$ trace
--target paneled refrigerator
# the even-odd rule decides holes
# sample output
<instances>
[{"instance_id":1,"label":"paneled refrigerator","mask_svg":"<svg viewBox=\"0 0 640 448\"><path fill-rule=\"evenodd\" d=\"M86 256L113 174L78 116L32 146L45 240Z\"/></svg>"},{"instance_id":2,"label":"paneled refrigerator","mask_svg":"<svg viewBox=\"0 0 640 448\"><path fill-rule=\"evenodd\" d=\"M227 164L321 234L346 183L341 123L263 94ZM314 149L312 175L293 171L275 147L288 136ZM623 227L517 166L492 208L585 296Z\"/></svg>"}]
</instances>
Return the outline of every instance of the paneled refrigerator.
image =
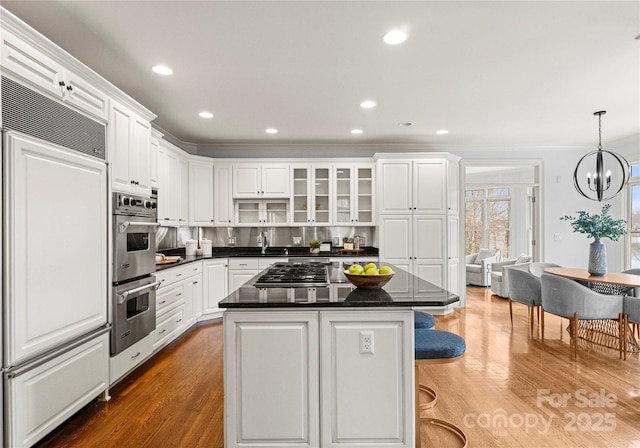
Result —
<instances>
[{"instance_id":1,"label":"paneled refrigerator","mask_svg":"<svg viewBox=\"0 0 640 448\"><path fill-rule=\"evenodd\" d=\"M105 126L25 87L3 76L0 85L2 92L2 249L3 297L2 310L3 416L4 446L11 447L30 447L69 417L102 393L106 394L108 386L109 333L108 316L108 186L105 156Z\"/></svg>"}]
</instances>

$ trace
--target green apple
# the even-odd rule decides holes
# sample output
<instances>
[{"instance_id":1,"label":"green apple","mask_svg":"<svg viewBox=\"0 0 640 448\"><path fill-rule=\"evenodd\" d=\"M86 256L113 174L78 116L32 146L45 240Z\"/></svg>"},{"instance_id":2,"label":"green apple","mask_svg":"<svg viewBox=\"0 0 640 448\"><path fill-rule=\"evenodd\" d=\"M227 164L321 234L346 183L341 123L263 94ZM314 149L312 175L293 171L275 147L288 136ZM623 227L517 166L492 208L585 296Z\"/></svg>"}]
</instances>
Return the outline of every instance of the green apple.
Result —
<instances>
[{"instance_id":1,"label":"green apple","mask_svg":"<svg viewBox=\"0 0 640 448\"><path fill-rule=\"evenodd\" d=\"M374 263L369 263L364 266L364 270L365 272L370 269L373 268L377 269L377 265Z\"/></svg>"},{"instance_id":2,"label":"green apple","mask_svg":"<svg viewBox=\"0 0 640 448\"><path fill-rule=\"evenodd\" d=\"M359 275L363 274L364 270L364 269L361 265L357 264L352 264L349 269L349 273L355 275Z\"/></svg>"},{"instance_id":3,"label":"green apple","mask_svg":"<svg viewBox=\"0 0 640 448\"><path fill-rule=\"evenodd\" d=\"M385 265L386 266L382 266L379 270L379 274L381 275L385 275L392 274L393 272L393 271L390 267Z\"/></svg>"},{"instance_id":4,"label":"green apple","mask_svg":"<svg viewBox=\"0 0 640 448\"><path fill-rule=\"evenodd\" d=\"M374 267L371 267L365 271L365 275L379 275L379 270L378 272L377 266L376 268L374 264Z\"/></svg>"}]
</instances>

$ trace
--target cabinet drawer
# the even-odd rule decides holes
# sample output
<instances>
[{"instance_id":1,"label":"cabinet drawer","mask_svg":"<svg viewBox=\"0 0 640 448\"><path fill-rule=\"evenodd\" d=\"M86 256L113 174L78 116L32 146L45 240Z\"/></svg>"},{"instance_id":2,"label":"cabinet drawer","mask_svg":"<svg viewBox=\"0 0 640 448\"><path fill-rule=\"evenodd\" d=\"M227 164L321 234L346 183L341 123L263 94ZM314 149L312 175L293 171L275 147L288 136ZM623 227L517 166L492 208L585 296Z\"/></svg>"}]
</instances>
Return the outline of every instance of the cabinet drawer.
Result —
<instances>
[{"instance_id":1,"label":"cabinet drawer","mask_svg":"<svg viewBox=\"0 0 640 448\"><path fill-rule=\"evenodd\" d=\"M109 337L105 333L42 364L15 375L9 374L5 383L5 446L16 447L31 446L40 439L108 388Z\"/></svg>"},{"instance_id":2,"label":"cabinet drawer","mask_svg":"<svg viewBox=\"0 0 640 448\"><path fill-rule=\"evenodd\" d=\"M153 344L153 350L156 350L164 345L173 337L180 333L185 324L184 321L184 307L182 305L166 314L157 320L155 335L155 341Z\"/></svg>"},{"instance_id":3,"label":"cabinet drawer","mask_svg":"<svg viewBox=\"0 0 640 448\"><path fill-rule=\"evenodd\" d=\"M237 270L259 270L259 258L229 258L229 269L232 270L236 269Z\"/></svg>"},{"instance_id":4,"label":"cabinet drawer","mask_svg":"<svg viewBox=\"0 0 640 448\"><path fill-rule=\"evenodd\" d=\"M155 274L157 281L161 281L161 288L168 286L176 282L197 274L202 273L202 262L193 262L180 266L160 271Z\"/></svg>"},{"instance_id":5,"label":"cabinet drawer","mask_svg":"<svg viewBox=\"0 0 640 448\"><path fill-rule=\"evenodd\" d=\"M170 286L166 289L159 289L156 298L156 316L160 316L170 309L183 302L184 298L184 288L182 283L179 283L173 286Z\"/></svg>"},{"instance_id":6,"label":"cabinet drawer","mask_svg":"<svg viewBox=\"0 0 640 448\"><path fill-rule=\"evenodd\" d=\"M136 367L149 357L152 353L152 347L155 336L155 332L152 333L120 353L109 360L110 384L112 385L127 373Z\"/></svg>"}]
</instances>

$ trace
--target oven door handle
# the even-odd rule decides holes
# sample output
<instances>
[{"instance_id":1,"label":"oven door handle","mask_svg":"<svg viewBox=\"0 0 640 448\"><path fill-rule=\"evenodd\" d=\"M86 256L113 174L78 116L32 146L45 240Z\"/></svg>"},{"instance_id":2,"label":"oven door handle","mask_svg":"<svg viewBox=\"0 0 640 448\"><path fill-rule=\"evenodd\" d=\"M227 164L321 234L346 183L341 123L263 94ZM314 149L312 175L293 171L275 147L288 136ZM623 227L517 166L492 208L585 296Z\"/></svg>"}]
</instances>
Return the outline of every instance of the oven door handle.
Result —
<instances>
[{"instance_id":1,"label":"oven door handle","mask_svg":"<svg viewBox=\"0 0 640 448\"><path fill-rule=\"evenodd\" d=\"M159 227L160 225L159 223L155 222L143 222L129 221L125 221L120 224L119 227L120 232L124 232L130 226L136 226L155 227Z\"/></svg>"},{"instance_id":2,"label":"oven door handle","mask_svg":"<svg viewBox=\"0 0 640 448\"><path fill-rule=\"evenodd\" d=\"M152 289L157 290L160 286L161 282L158 281L153 283L136 288L129 290L125 291L122 293L118 295L118 304L123 304L126 300L129 295L132 294L139 292L144 290L154 288Z\"/></svg>"}]
</instances>

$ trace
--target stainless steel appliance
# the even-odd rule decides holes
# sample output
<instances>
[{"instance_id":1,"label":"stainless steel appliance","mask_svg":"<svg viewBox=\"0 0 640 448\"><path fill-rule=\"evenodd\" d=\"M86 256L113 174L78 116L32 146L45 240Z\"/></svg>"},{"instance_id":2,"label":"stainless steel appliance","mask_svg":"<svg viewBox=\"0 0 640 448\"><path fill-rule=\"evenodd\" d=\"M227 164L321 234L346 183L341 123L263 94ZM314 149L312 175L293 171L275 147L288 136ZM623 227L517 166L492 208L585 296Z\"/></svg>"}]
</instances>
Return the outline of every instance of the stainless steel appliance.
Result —
<instances>
[{"instance_id":1,"label":"stainless steel appliance","mask_svg":"<svg viewBox=\"0 0 640 448\"><path fill-rule=\"evenodd\" d=\"M158 225L157 220L157 192L153 191L151 197L144 197L120 193L113 193L113 232L114 258L112 306L113 314L113 327L111 337L111 354L116 355L143 338L155 329L156 317L156 290L160 283L155 281L155 277L151 275L155 272L156 233Z\"/></svg>"},{"instance_id":2,"label":"stainless steel appliance","mask_svg":"<svg viewBox=\"0 0 640 448\"><path fill-rule=\"evenodd\" d=\"M322 263L315 263L310 263L293 264L285 263L276 263L265 271L254 284L255 287L262 288L270 287L283 288L308 287L325 287L329 285L328 273L327 266Z\"/></svg>"},{"instance_id":3,"label":"stainless steel appliance","mask_svg":"<svg viewBox=\"0 0 640 448\"><path fill-rule=\"evenodd\" d=\"M157 221L157 192L150 197L143 197L120 193L113 193L114 270L113 277L113 282L121 282L144 276L155 272L155 263L156 243L155 234L159 225Z\"/></svg>"}]
</instances>

